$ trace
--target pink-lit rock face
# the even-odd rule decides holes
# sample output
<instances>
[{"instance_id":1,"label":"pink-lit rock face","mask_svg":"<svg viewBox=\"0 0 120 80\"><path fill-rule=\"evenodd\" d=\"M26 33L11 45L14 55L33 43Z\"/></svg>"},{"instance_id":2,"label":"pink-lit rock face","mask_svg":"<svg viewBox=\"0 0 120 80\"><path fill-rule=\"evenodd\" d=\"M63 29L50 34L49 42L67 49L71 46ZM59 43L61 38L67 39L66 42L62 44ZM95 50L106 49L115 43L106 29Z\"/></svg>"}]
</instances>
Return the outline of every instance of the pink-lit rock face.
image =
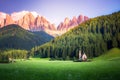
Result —
<instances>
[{"instance_id":1,"label":"pink-lit rock face","mask_svg":"<svg viewBox=\"0 0 120 80\"><path fill-rule=\"evenodd\" d=\"M75 27L85 21L89 19L88 17L81 15L79 15L77 19L75 16L70 20L69 18L65 18L64 22L62 22L59 24L57 29L60 31L64 31L65 32Z\"/></svg>"},{"instance_id":2,"label":"pink-lit rock face","mask_svg":"<svg viewBox=\"0 0 120 80\"><path fill-rule=\"evenodd\" d=\"M69 25L70 20L67 16L67 18L65 18L64 23L64 25Z\"/></svg>"},{"instance_id":3,"label":"pink-lit rock face","mask_svg":"<svg viewBox=\"0 0 120 80\"><path fill-rule=\"evenodd\" d=\"M10 18L12 17L7 14L6 17L4 26L5 25L14 24L14 22L12 18Z\"/></svg>"},{"instance_id":4,"label":"pink-lit rock face","mask_svg":"<svg viewBox=\"0 0 120 80\"><path fill-rule=\"evenodd\" d=\"M30 12L26 11L22 11L20 12L15 12L11 14L11 16L14 21L18 21L20 19L24 17L22 16L24 16L28 13Z\"/></svg>"},{"instance_id":5,"label":"pink-lit rock face","mask_svg":"<svg viewBox=\"0 0 120 80\"><path fill-rule=\"evenodd\" d=\"M52 24L48 21L47 20L45 17L41 16L40 16L35 12L21 11L23 12L15 12L11 14L11 16L7 14L0 12L0 27L1 27L11 24L17 24L21 26L23 28L27 30L36 31L41 31L41 30L45 31L52 30L56 30L55 25ZM47 33L50 34L52 33Z\"/></svg>"},{"instance_id":6,"label":"pink-lit rock face","mask_svg":"<svg viewBox=\"0 0 120 80\"><path fill-rule=\"evenodd\" d=\"M4 26L5 24L4 25L5 21L4 19L6 18L6 13L0 12L0 28Z\"/></svg>"},{"instance_id":7,"label":"pink-lit rock face","mask_svg":"<svg viewBox=\"0 0 120 80\"><path fill-rule=\"evenodd\" d=\"M85 21L89 19L88 17L82 15L78 16L78 19L75 15L72 19L69 19L67 16L64 20L64 22L61 22L58 26L57 28L54 24L52 24L44 17L39 15L35 12L23 11L20 12L15 12L10 15L6 14L7 13L0 12L0 28L7 25L12 24L17 24L21 26L23 28L27 30L34 31L42 31L40 30L44 31L49 34L53 36L60 35L61 35L71 29L75 27Z\"/></svg>"},{"instance_id":8,"label":"pink-lit rock face","mask_svg":"<svg viewBox=\"0 0 120 80\"><path fill-rule=\"evenodd\" d=\"M4 19L0 19L0 28L2 28L3 27L5 22Z\"/></svg>"},{"instance_id":9,"label":"pink-lit rock face","mask_svg":"<svg viewBox=\"0 0 120 80\"><path fill-rule=\"evenodd\" d=\"M74 16L72 20L71 21L71 26L74 26L78 24L77 20L78 19Z\"/></svg>"},{"instance_id":10,"label":"pink-lit rock face","mask_svg":"<svg viewBox=\"0 0 120 80\"><path fill-rule=\"evenodd\" d=\"M48 21L47 21L45 17L41 16L37 16L34 21L34 27L30 27L30 30L34 31L38 31L42 30L45 31L47 29L52 30L56 30L55 25L52 24Z\"/></svg>"},{"instance_id":11,"label":"pink-lit rock face","mask_svg":"<svg viewBox=\"0 0 120 80\"><path fill-rule=\"evenodd\" d=\"M22 19L18 20L18 25L22 26L24 29L30 30L30 27L34 27L34 25L35 17L30 13L26 13L28 14L24 15Z\"/></svg>"},{"instance_id":12,"label":"pink-lit rock face","mask_svg":"<svg viewBox=\"0 0 120 80\"><path fill-rule=\"evenodd\" d=\"M84 21L88 20L89 18L86 16L84 16Z\"/></svg>"},{"instance_id":13,"label":"pink-lit rock face","mask_svg":"<svg viewBox=\"0 0 120 80\"><path fill-rule=\"evenodd\" d=\"M84 20L84 16L83 15L79 15L78 18L77 22L78 20L78 24L82 23Z\"/></svg>"},{"instance_id":14,"label":"pink-lit rock face","mask_svg":"<svg viewBox=\"0 0 120 80\"><path fill-rule=\"evenodd\" d=\"M5 19L6 17L6 13L0 12L0 19Z\"/></svg>"}]
</instances>

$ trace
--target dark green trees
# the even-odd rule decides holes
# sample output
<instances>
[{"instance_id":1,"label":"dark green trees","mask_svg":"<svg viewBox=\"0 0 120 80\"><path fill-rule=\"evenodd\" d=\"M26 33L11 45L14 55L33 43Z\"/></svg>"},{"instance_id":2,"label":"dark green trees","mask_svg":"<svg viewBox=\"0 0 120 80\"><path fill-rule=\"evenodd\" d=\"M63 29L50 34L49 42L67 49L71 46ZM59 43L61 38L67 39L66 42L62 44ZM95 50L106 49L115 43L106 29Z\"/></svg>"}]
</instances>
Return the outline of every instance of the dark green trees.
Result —
<instances>
[{"instance_id":1,"label":"dark green trees","mask_svg":"<svg viewBox=\"0 0 120 80\"><path fill-rule=\"evenodd\" d=\"M28 51L24 50L19 50L12 49L8 50L0 51L0 62L9 62L9 59L27 59L28 57Z\"/></svg>"},{"instance_id":2,"label":"dark green trees","mask_svg":"<svg viewBox=\"0 0 120 80\"><path fill-rule=\"evenodd\" d=\"M6 49L7 47L7 49L11 48L16 49L23 49L30 50L32 47L40 45L45 43L51 40L53 37L49 35L44 32L40 31L42 32L32 32L25 30L19 26L14 24L10 24L12 25L8 25L2 28L0 28L0 48L2 49Z\"/></svg>"}]
</instances>

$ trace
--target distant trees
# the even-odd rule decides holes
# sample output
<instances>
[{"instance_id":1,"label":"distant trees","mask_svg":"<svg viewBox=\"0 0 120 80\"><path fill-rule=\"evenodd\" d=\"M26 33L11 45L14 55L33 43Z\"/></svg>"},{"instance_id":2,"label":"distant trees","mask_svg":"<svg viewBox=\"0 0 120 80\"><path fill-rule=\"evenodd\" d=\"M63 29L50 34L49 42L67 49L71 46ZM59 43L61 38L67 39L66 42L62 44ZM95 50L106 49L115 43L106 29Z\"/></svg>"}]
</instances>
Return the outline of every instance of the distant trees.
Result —
<instances>
[{"instance_id":1,"label":"distant trees","mask_svg":"<svg viewBox=\"0 0 120 80\"><path fill-rule=\"evenodd\" d=\"M88 57L95 57L100 55L106 51L110 49L115 47L119 47L120 49L120 12L118 12L110 15L98 17L94 18L89 20L84 23L81 24L77 27L73 29L59 37L56 37L55 39L48 43L44 45L40 46L38 46L36 51L33 51L33 48L31 51L35 54L37 51L37 54L39 54L40 57L46 57L59 58L68 59L66 58L73 59L75 56L76 58L78 57L79 49L85 52Z\"/></svg>"},{"instance_id":2,"label":"distant trees","mask_svg":"<svg viewBox=\"0 0 120 80\"><path fill-rule=\"evenodd\" d=\"M28 55L28 52L25 50L18 50L10 49L12 50L8 50L0 51L0 62L9 62L9 59L26 59Z\"/></svg>"}]
</instances>

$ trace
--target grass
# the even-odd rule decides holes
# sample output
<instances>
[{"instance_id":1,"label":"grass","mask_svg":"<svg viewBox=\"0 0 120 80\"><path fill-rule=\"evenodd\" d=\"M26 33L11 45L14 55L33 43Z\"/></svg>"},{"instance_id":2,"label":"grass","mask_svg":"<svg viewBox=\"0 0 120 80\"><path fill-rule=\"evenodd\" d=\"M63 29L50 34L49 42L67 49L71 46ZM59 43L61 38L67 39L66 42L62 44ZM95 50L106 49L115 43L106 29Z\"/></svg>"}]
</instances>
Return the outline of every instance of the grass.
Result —
<instances>
[{"instance_id":1,"label":"grass","mask_svg":"<svg viewBox=\"0 0 120 80\"><path fill-rule=\"evenodd\" d=\"M112 54L117 52L118 49L113 49L109 51L108 54L101 57L101 56L95 59L91 62L82 62L64 61L49 61L48 57L47 59L31 58L30 60L24 61L17 61L16 63L4 64L0 64L0 80L120 80L120 60L118 59L112 60L108 60L110 59L118 57L117 58L120 56L112 56ZM119 55L120 53L119 51L117 55ZM110 58L106 56L111 56ZM106 57L107 59L104 58Z\"/></svg>"},{"instance_id":2,"label":"grass","mask_svg":"<svg viewBox=\"0 0 120 80\"><path fill-rule=\"evenodd\" d=\"M96 61L101 60L119 60L120 58L120 49L116 48L114 48L105 53L101 56L97 58L94 59L95 61L98 60Z\"/></svg>"}]
</instances>

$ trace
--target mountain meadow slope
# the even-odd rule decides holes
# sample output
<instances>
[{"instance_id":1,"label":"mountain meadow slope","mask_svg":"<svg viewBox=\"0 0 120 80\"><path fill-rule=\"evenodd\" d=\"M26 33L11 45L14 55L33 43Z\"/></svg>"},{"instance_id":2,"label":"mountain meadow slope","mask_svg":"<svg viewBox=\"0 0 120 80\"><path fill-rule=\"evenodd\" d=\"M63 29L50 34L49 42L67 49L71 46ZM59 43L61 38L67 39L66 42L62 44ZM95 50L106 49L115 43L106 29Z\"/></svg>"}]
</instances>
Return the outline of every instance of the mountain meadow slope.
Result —
<instances>
[{"instance_id":1,"label":"mountain meadow slope","mask_svg":"<svg viewBox=\"0 0 120 80\"><path fill-rule=\"evenodd\" d=\"M35 56L44 57L49 57L58 59L62 58L63 59L69 59L78 58L79 50L83 51L81 52L86 54L89 58L94 57L100 56L101 55L108 50L112 48L116 47L120 48L120 11L114 13L109 15L105 15L91 19L81 24L77 27L73 29L72 29L66 33L61 36L57 37L50 42L47 43L41 46L36 47L31 50L31 53L35 55Z\"/></svg>"}]
</instances>

